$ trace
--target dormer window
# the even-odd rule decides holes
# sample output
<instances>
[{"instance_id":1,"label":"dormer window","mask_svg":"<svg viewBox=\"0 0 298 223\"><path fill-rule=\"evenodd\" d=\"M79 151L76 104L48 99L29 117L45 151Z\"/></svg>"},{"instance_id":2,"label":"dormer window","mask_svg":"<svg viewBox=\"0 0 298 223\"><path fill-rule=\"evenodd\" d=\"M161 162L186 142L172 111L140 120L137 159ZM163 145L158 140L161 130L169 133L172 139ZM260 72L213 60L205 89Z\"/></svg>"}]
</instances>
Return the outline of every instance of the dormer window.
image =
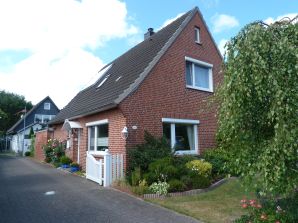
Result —
<instances>
[{"instance_id":1,"label":"dormer window","mask_svg":"<svg viewBox=\"0 0 298 223\"><path fill-rule=\"evenodd\" d=\"M50 105L52 104L48 103L44 103L44 110L50 110Z\"/></svg>"},{"instance_id":2,"label":"dormer window","mask_svg":"<svg viewBox=\"0 0 298 223\"><path fill-rule=\"evenodd\" d=\"M195 29L195 42L201 44L200 35L200 29L197 27L195 27L194 31Z\"/></svg>"}]
</instances>

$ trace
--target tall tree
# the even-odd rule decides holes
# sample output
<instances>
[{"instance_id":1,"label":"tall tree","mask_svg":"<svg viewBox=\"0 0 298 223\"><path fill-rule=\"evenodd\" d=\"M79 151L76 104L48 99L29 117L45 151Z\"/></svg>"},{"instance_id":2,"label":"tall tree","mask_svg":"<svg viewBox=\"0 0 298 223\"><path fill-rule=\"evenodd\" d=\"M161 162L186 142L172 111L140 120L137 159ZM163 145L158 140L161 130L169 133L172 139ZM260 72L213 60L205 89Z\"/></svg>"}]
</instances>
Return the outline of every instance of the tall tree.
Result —
<instances>
[{"instance_id":1,"label":"tall tree","mask_svg":"<svg viewBox=\"0 0 298 223\"><path fill-rule=\"evenodd\" d=\"M4 134L11 126L19 120L21 115L20 111L26 108L28 112L33 106L31 102L27 102L23 96L8 92L4 91L0 91L0 136Z\"/></svg>"},{"instance_id":2,"label":"tall tree","mask_svg":"<svg viewBox=\"0 0 298 223\"><path fill-rule=\"evenodd\" d=\"M229 151L233 158L230 165L251 183L261 189L263 193L272 194L286 194L297 188L298 182L298 46L298 25L296 16L295 20L284 19L271 25L257 22L245 26L227 45L227 52L224 67L225 78L222 86L217 94L221 104L219 114L219 128L217 136L221 147Z\"/></svg>"}]
</instances>

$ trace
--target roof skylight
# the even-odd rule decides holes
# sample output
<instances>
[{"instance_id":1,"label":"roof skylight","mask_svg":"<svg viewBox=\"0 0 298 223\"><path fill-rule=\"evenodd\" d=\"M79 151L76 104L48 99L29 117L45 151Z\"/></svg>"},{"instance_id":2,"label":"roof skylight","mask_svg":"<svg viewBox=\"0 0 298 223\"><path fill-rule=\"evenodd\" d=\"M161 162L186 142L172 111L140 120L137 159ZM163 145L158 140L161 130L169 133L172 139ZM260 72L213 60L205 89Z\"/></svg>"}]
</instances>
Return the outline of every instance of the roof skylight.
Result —
<instances>
[{"instance_id":1,"label":"roof skylight","mask_svg":"<svg viewBox=\"0 0 298 223\"><path fill-rule=\"evenodd\" d=\"M102 77L106 74L107 71L111 68L112 64L109 65L98 72L99 76ZM109 74L105 76L101 81L97 87L97 88L101 87L108 78L110 76Z\"/></svg>"}]
</instances>

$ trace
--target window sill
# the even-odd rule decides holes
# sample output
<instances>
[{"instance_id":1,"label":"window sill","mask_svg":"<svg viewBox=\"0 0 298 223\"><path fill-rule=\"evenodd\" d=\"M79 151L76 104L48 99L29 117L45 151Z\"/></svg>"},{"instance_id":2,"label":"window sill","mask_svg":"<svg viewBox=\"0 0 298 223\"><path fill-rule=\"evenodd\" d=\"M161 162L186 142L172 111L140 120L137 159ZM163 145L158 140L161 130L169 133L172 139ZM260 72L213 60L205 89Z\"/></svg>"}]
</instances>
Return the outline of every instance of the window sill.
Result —
<instances>
[{"instance_id":1,"label":"window sill","mask_svg":"<svg viewBox=\"0 0 298 223\"><path fill-rule=\"evenodd\" d=\"M189 151L185 150L178 150L180 151L175 151L175 153L174 154L179 156L180 155L199 155L198 151L194 150L187 150Z\"/></svg>"},{"instance_id":2,"label":"window sill","mask_svg":"<svg viewBox=\"0 0 298 223\"><path fill-rule=\"evenodd\" d=\"M213 90L210 89L197 87L189 85L186 85L186 87L191 89L203 91L213 93Z\"/></svg>"},{"instance_id":3,"label":"window sill","mask_svg":"<svg viewBox=\"0 0 298 223\"><path fill-rule=\"evenodd\" d=\"M97 152L93 151L89 151L87 152L91 155L97 155L101 156L106 155L108 151L95 151Z\"/></svg>"}]
</instances>

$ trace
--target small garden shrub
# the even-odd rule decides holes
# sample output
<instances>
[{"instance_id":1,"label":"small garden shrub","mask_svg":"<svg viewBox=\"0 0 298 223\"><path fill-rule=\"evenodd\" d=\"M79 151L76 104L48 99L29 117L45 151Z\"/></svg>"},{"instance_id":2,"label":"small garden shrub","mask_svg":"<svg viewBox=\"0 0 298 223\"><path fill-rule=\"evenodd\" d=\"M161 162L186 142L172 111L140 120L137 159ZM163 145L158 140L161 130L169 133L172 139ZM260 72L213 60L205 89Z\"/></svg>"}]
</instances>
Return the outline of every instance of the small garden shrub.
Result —
<instances>
[{"instance_id":1,"label":"small garden shrub","mask_svg":"<svg viewBox=\"0 0 298 223\"><path fill-rule=\"evenodd\" d=\"M205 177L209 177L211 175L212 165L212 164L203 160L194 160L187 163L186 162L186 167L193 172L195 173L193 174L199 175Z\"/></svg>"},{"instance_id":2,"label":"small garden shrub","mask_svg":"<svg viewBox=\"0 0 298 223\"><path fill-rule=\"evenodd\" d=\"M167 182L163 182L159 181L157 184L156 182L152 184L149 188L149 190L153 193L157 194L158 195L163 195L163 196L167 195L169 187L169 184Z\"/></svg>"},{"instance_id":3,"label":"small garden shrub","mask_svg":"<svg viewBox=\"0 0 298 223\"><path fill-rule=\"evenodd\" d=\"M187 163L186 162L186 167L189 171L189 173L191 180L191 185L193 189L200 188L204 188L208 187L211 183L211 176L212 166L210 163L203 160L194 160Z\"/></svg>"},{"instance_id":4,"label":"small garden shrub","mask_svg":"<svg viewBox=\"0 0 298 223\"><path fill-rule=\"evenodd\" d=\"M78 169L79 165L79 164L75 162L72 162L70 165L70 167L77 167Z\"/></svg>"},{"instance_id":5,"label":"small garden shrub","mask_svg":"<svg viewBox=\"0 0 298 223\"><path fill-rule=\"evenodd\" d=\"M161 158L170 156L171 154L171 149L166 139L164 138L156 138L146 131L144 137L145 143L137 146L128 150L128 161L129 164L128 169L128 175L130 175L132 171L136 169L136 168L140 166L141 174L147 171L150 163L151 163L156 160Z\"/></svg>"},{"instance_id":6,"label":"small garden shrub","mask_svg":"<svg viewBox=\"0 0 298 223\"><path fill-rule=\"evenodd\" d=\"M146 180L141 180L143 181L138 182L138 186L133 186L132 188L132 192L138 195L142 195L146 193L149 193L150 191L147 183Z\"/></svg>"},{"instance_id":7,"label":"small garden shrub","mask_svg":"<svg viewBox=\"0 0 298 223\"><path fill-rule=\"evenodd\" d=\"M25 156L30 156L31 154L31 152L30 151L26 151L25 154Z\"/></svg>"},{"instance_id":8,"label":"small garden shrub","mask_svg":"<svg viewBox=\"0 0 298 223\"><path fill-rule=\"evenodd\" d=\"M171 192L180 192L185 190L186 188L186 186L182 181L175 179L171 180L169 182L169 187L168 191Z\"/></svg>"},{"instance_id":9,"label":"small garden shrub","mask_svg":"<svg viewBox=\"0 0 298 223\"><path fill-rule=\"evenodd\" d=\"M61 164L68 165L73 161L68 157L66 156L62 156L60 159Z\"/></svg>"}]
</instances>

